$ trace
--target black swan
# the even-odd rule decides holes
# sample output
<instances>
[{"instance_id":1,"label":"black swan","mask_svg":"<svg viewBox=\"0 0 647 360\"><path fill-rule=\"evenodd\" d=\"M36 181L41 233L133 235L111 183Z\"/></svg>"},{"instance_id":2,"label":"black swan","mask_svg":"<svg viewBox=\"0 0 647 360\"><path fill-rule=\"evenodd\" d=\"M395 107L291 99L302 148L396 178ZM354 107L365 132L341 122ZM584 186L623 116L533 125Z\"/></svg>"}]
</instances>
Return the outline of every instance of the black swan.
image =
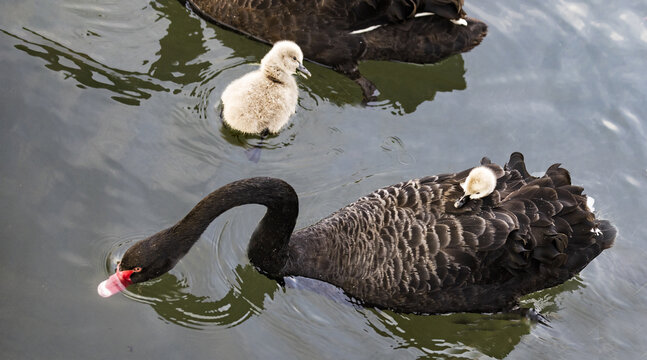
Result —
<instances>
[{"instance_id":1,"label":"black swan","mask_svg":"<svg viewBox=\"0 0 647 360\"><path fill-rule=\"evenodd\" d=\"M293 233L298 213L298 198L293 188L282 180L271 178L253 178L236 181L214 191L197 204L183 219L173 226L136 243L126 251L115 274L98 286L99 293L106 297L125 289L128 285L145 281L166 273L187 253L213 219L232 207L252 203L265 205L268 209L251 238L248 253L251 263L269 277L277 279L291 275L319 279L339 287L361 304L405 312L425 313L510 311L515 307L519 296L562 283L580 271L603 250L612 246L617 232L608 221L596 219L588 207L583 188L571 184L569 172L556 164L549 167L544 177L533 177L526 170L521 153L513 153L504 168L483 159L481 166L490 169L497 179L495 188L489 195L479 198L471 196L461 204L455 204L464 194L463 186L472 169L457 173L425 177L382 188L343 208L315 224Z\"/></svg>"},{"instance_id":2,"label":"black swan","mask_svg":"<svg viewBox=\"0 0 647 360\"><path fill-rule=\"evenodd\" d=\"M358 69L358 63L363 60L391 60L424 64L434 63L455 54L469 51L480 43L487 33L487 25L478 20L465 17L462 0L263 0L179 0L191 7L194 11L207 20L265 43L272 44L281 40L291 40L298 44L308 60L332 67L357 82L361 87L365 100L373 99L377 89L370 81L362 77Z\"/></svg>"}]
</instances>

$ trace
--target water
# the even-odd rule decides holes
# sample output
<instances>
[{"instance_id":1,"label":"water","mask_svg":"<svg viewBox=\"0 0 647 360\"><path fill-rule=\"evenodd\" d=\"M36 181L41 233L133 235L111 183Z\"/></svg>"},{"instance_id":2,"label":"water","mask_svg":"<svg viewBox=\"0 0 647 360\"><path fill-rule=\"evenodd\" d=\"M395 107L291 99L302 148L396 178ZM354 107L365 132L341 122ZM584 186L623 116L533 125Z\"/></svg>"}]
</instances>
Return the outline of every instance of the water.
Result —
<instances>
[{"instance_id":1,"label":"water","mask_svg":"<svg viewBox=\"0 0 647 360\"><path fill-rule=\"evenodd\" d=\"M640 1L467 1L466 12L489 23L489 35L477 49L433 66L369 61L361 65L361 72L379 87L379 100L362 107L360 90L352 81L326 68L306 63L313 76L300 82L298 111L285 131L266 140L259 163L248 162L244 151L261 141L257 137L239 137L223 129L213 107L228 82L253 69L268 47L201 21L174 0L145 2L32 0L0 3L0 227L2 236L0 302L0 352L5 359L46 358L159 358L344 359L437 357L444 358L647 358L644 334L647 329L647 231L643 227L647 204L642 195L647 184L646 97L647 5ZM411 178L472 167L485 155L502 164L512 151L524 151L530 172L541 172L554 162L561 162L595 199L598 216L611 220L620 230L615 246L601 255L574 280L524 298L524 305L535 306L552 321L550 329L505 315L459 314L436 316L407 315L353 307L307 291L282 287L253 270L245 255L246 244L264 208L252 205L229 211L214 222L186 258L168 275L109 299L100 299L95 290L130 244L179 220L201 197L229 181L258 175L281 177L294 186L300 197L299 227L306 226L376 188Z\"/></svg>"}]
</instances>

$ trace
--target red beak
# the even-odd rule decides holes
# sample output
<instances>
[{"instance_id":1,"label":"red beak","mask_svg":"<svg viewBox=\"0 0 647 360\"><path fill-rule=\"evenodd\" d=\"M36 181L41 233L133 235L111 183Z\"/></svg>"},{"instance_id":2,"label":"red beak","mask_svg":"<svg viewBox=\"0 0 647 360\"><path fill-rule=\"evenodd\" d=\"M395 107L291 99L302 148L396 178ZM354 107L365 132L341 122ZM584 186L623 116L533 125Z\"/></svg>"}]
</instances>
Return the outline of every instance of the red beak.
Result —
<instances>
[{"instance_id":1,"label":"red beak","mask_svg":"<svg viewBox=\"0 0 647 360\"><path fill-rule=\"evenodd\" d=\"M113 295L126 289L126 287L132 284L130 278L134 270L129 270L121 271L117 270L117 272L99 284L97 290L99 295L103 297L108 297Z\"/></svg>"}]
</instances>

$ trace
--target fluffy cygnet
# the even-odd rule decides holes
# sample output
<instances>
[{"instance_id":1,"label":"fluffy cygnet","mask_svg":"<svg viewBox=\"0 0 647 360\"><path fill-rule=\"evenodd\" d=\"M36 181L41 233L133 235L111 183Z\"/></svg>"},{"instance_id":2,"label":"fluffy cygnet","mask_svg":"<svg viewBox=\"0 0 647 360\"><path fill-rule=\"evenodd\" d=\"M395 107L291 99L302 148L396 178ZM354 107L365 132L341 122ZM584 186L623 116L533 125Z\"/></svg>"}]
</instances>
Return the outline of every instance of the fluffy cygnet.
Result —
<instances>
[{"instance_id":1,"label":"fluffy cygnet","mask_svg":"<svg viewBox=\"0 0 647 360\"><path fill-rule=\"evenodd\" d=\"M464 182L460 184L464 191L464 195L458 200L454 204L456 208L460 208L466 203L468 199L479 199L489 195L494 191L497 181L494 171L487 167L483 166L479 166L471 170Z\"/></svg>"},{"instance_id":2,"label":"fluffy cygnet","mask_svg":"<svg viewBox=\"0 0 647 360\"><path fill-rule=\"evenodd\" d=\"M234 129L245 133L256 134L260 133L267 129L270 133L277 133L288 121L290 116L295 113L298 96L297 84L292 75L298 71L305 77L310 76L309 72L303 65L303 53L296 43L289 41L278 41L262 59L260 69L249 73L229 84L223 93L221 98L223 105L223 116L225 123Z\"/></svg>"}]
</instances>

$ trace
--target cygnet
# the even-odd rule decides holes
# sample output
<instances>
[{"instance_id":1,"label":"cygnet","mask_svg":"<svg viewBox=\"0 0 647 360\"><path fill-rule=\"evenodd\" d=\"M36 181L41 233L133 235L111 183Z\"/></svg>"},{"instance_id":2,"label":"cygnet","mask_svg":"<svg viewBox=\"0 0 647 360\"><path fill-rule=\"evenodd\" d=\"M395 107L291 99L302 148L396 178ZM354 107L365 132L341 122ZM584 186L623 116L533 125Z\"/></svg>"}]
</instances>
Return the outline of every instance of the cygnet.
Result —
<instances>
[{"instance_id":1,"label":"cygnet","mask_svg":"<svg viewBox=\"0 0 647 360\"><path fill-rule=\"evenodd\" d=\"M227 86L221 97L223 105L223 119L228 126L243 133L256 134L269 132L276 133L289 121L289 117L295 112L298 98L298 89L296 81L292 76L298 71L305 77L310 76L310 72L303 66L303 53L297 44L291 41L278 41L261 61L260 69L249 73L235 80Z\"/></svg>"},{"instance_id":2,"label":"cygnet","mask_svg":"<svg viewBox=\"0 0 647 360\"><path fill-rule=\"evenodd\" d=\"M479 199L489 195L494 191L497 181L494 171L487 167L483 166L479 166L472 169L464 182L460 184L464 191L464 195L458 200L454 204L457 209L464 206L468 199Z\"/></svg>"}]
</instances>

